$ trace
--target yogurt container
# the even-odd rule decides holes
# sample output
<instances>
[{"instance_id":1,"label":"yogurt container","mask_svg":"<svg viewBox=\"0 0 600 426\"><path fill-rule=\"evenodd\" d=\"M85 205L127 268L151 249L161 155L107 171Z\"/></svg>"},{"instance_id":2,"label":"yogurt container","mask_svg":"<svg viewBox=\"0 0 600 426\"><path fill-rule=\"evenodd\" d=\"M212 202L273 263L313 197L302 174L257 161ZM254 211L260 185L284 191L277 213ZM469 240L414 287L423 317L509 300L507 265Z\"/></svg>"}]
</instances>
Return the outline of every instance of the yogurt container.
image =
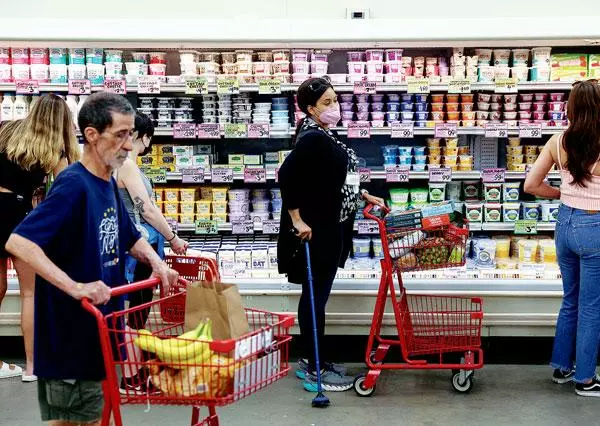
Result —
<instances>
[{"instance_id":1,"label":"yogurt container","mask_svg":"<svg viewBox=\"0 0 600 426\"><path fill-rule=\"evenodd\" d=\"M370 248L371 242L370 238L366 237L355 237L352 239L353 247L354 257L365 258L370 256Z\"/></svg>"},{"instance_id":2,"label":"yogurt container","mask_svg":"<svg viewBox=\"0 0 600 426\"><path fill-rule=\"evenodd\" d=\"M49 51L49 61L52 66L52 64L61 65L66 65L67 63L67 49L65 48L50 48Z\"/></svg>"},{"instance_id":3,"label":"yogurt container","mask_svg":"<svg viewBox=\"0 0 600 426\"><path fill-rule=\"evenodd\" d=\"M499 203L484 203L484 216L485 222L501 222L502 218L502 205Z\"/></svg>"},{"instance_id":4,"label":"yogurt container","mask_svg":"<svg viewBox=\"0 0 600 426\"><path fill-rule=\"evenodd\" d=\"M122 62L122 50L108 49L105 52L106 63L107 62Z\"/></svg>"},{"instance_id":5,"label":"yogurt container","mask_svg":"<svg viewBox=\"0 0 600 426\"><path fill-rule=\"evenodd\" d=\"M81 80L86 78L86 66L82 64L70 64L72 65L68 65L68 75L69 79L77 80Z\"/></svg>"},{"instance_id":6,"label":"yogurt container","mask_svg":"<svg viewBox=\"0 0 600 426\"><path fill-rule=\"evenodd\" d=\"M505 202L518 201L520 196L520 182L505 182L502 185L503 194L502 192L502 198Z\"/></svg>"},{"instance_id":7,"label":"yogurt container","mask_svg":"<svg viewBox=\"0 0 600 426\"><path fill-rule=\"evenodd\" d=\"M427 202L428 194L428 190L423 188L413 188L411 189L410 190L410 199L411 203L425 203Z\"/></svg>"},{"instance_id":8,"label":"yogurt container","mask_svg":"<svg viewBox=\"0 0 600 426\"><path fill-rule=\"evenodd\" d=\"M541 220L545 222L556 222L558 217L558 213L560 205L560 203L552 203L541 203Z\"/></svg>"},{"instance_id":9,"label":"yogurt container","mask_svg":"<svg viewBox=\"0 0 600 426\"><path fill-rule=\"evenodd\" d=\"M500 201L502 194L502 183L484 183L484 196L486 201Z\"/></svg>"},{"instance_id":10,"label":"yogurt container","mask_svg":"<svg viewBox=\"0 0 600 426\"><path fill-rule=\"evenodd\" d=\"M551 47L537 47L532 49L532 64L535 66L543 66L550 67Z\"/></svg>"},{"instance_id":11,"label":"yogurt container","mask_svg":"<svg viewBox=\"0 0 600 426\"><path fill-rule=\"evenodd\" d=\"M53 64L49 66L49 70L50 80L53 83L67 83L68 80L67 75L67 65Z\"/></svg>"},{"instance_id":12,"label":"yogurt container","mask_svg":"<svg viewBox=\"0 0 600 426\"><path fill-rule=\"evenodd\" d=\"M529 60L530 53L530 49L513 49L512 52L512 60L513 66L522 65L527 65Z\"/></svg>"},{"instance_id":13,"label":"yogurt container","mask_svg":"<svg viewBox=\"0 0 600 426\"><path fill-rule=\"evenodd\" d=\"M440 202L445 200L445 197L446 183L429 183L429 201L432 202Z\"/></svg>"},{"instance_id":14,"label":"yogurt container","mask_svg":"<svg viewBox=\"0 0 600 426\"><path fill-rule=\"evenodd\" d=\"M483 203L465 203L466 217L469 222L479 222L479 223L483 221Z\"/></svg>"},{"instance_id":15,"label":"yogurt container","mask_svg":"<svg viewBox=\"0 0 600 426\"><path fill-rule=\"evenodd\" d=\"M409 191L408 189L400 188L393 188L389 190L390 194L390 198L393 203L408 203Z\"/></svg>"},{"instance_id":16,"label":"yogurt container","mask_svg":"<svg viewBox=\"0 0 600 426\"><path fill-rule=\"evenodd\" d=\"M528 220L539 220L540 216L540 203L536 202L522 202L523 219Z\"/></svg>"},{"instance_id":17,"label":"yogurt container","mask_svg":"<svg viewBox=\"0 0 600 426\"><path fill-rule=\"evenodd\" d=\"M516 202L506 202L502 204L502 214L504 222L513 222L518 221L521 207L520 203Z\"/></svg>"}]
</instances>

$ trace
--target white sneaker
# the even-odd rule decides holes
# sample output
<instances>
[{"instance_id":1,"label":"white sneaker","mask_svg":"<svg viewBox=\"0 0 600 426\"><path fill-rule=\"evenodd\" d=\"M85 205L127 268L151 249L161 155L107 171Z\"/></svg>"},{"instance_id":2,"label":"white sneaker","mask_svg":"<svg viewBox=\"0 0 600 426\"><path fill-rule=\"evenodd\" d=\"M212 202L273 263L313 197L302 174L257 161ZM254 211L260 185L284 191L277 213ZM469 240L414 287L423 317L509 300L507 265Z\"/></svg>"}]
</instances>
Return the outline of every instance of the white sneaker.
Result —
<instances>
[{"instance_id":1,"label":"white sneaker","mask_svg":"<svg viewBox=\"0 0 600 426\"><path fill-rule=\"evenodd\" d=\"M22 382L26 383L35 382L39 379L38 378L35 374L29 375L23 373L22 378Z\"/></svg>"},{"instance_id":2,"label":"white sneaker","mask_svg":"<svg viewBox=\"0 0 600 426\"><path fill-rule=\"evenodd\" d=\"M6 378L17 377L22 375L23 374L23 370L22 368L18 366L13 364L9 364L5 362L0 361L2 363L0 367L0 379Z\"/></svg>"}]
</instances>

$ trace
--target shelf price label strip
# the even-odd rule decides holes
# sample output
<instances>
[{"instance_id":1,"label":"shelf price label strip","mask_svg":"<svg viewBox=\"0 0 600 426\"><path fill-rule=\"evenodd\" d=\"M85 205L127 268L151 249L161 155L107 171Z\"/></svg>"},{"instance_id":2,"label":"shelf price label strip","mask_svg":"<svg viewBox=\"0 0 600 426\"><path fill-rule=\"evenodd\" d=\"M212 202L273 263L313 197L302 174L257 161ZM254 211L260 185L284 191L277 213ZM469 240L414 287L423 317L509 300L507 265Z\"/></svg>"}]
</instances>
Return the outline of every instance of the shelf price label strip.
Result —
<instances>
[{"instance_id":1,"label":"shelf price label strip","mask_svg":"<svg viewBox=\"0 0 600 426\"><path fill-rule=\"evenodd\" d=\"M269 124L256 124L252 123L247 125L247 137L255 139L264 138L270 138L270 128Z\"/></svg>"},{"instance_id":2,"label":"shelf price label strip","mask_svg":"<svg viewBox=\"0 0 600 426\"><path fill-rule=\"evenodd\" d=\"M219 123L203 123L197 125L197 137L201 139L217 139L221 137L221 129Z\"/></svg>"},{"instance_id":3,"label":"shelf price label strip","mask_svg":"<svg viewBox=\"0 0 600 426\"><path fill-rule=\"evenodd\" d=\"M252 220L242 220L240 221L236 221L232 222L232 233L235 234L253 234L254 232L254 224Z\"/></svg>"},{"instance_id":4,"label":"shelf price label strip","mask_svg":"<svg viewBox=\"0 0 600 426\"><path fill-rule=\"evenodd\" d=\"M156 184L163 184L167 182L167 173L165 169L155 168L150 168L150 169L145 172L145 173L149 180Z\"/></svg>"},{"instance_id":5,"label":"shelf price label strip","mask_svg":"<svg viewBox=\"0 0 600 426\"><path fill-rule=\"evenodd\" d=\"M505 181L506 170L499 168L493 168L489 169L482 169L482 181L485 183L500 183Z\"/></svg>"},{"instance_id":6,"label":"shelf price label strip","mask_svg":"<svg viewBox=\"0 0 600 426\"><path fill-rule=\"evenodd\" d=\"M394 183L409 182L410 175L410 171L409 167L405 166L387 166L386 169L386 181L389 182Z\"/></svg>"},{"instance_id":7,"label":"shelf price label strip","mask_svg":"<svg viewBox=\"0 0 600 426\"><path fill-rule=\"evenodd\" d=\"M458 133L457 132L457 125L454 123L445 123L441 124L435 124L435 132L434 134L436 138L456 138Z\"/></svg>"},{"instance_id":8,"label":"shelf price label strip","mask_svg":"<svg viewBox=\"0 0 600 426\"><path fill-rule=\"evenodd\" d=\"M265 234L274 235L279 234L280 229L280 225L279 221L273 220L263 220L262 223L262 230L263 234Z\"/></svg>"},{"instance_id":9,"label":"shelf price label strip","mask_svg":"<svg viewBox=\"0 0 600 426\"><path fill-rule=\"evenodd\" d=\"M504 138L508 137L508 125L504 123L489 123L485 125L484 136L487 138Z\"/></svg>"},{"instance_id":10,"label":"shelf price label strip","mask_svg":"<svg viewBox=\"0 0 600 426\"><path fill-rule=\"evenodd\" d=\"M377 222L373 220L357 220L358 234L375 234L379 233L379 230Z\"/></svg>"},{"instance_id":11,"label":"shelf price label strip","mask_svg":"<svg viewBox=\"0 0 600 426\"><path fill-rule=\"evenodd\" d=\"M247 134L248 128L246 124L225 123L224 128L224 138L247 138L248 132Z\"/></svg>"},{"instance_id":12,"label":"shelf price label strip","mask_svg":"<svg viewBox=\"0 0 600 426\"><path fill-rule=\"evenodd\" d=\"M277 94L281 94L281 81L277 79L263 79L258 82L258 93L261 94L272 95Z\"/></svg>"},{"instance_id":13,"label":"shelf price label strip","mask_svg":"<svg viewBox=\"0 0 600 426\"><path fill-rule=\"evenodd\" d=\"M426 94L430 93L430 86L429 79L425 78L418 79L414 78L408 78L407 81L407 92L410 94Z\"/></svg>"},{"instance_id":14,"label":"shelf price label strip","mask_svg":"<svg viewBox=\"0 0 600 426\"><path fill-rule=\"evenodd\" d=\"M15 84L16 88L16 94L22 94L27 95L38 94L40 93L39 86L39 82L36 80L17 80Z\"/></svg>"},{"instance_id":15,"label":"shelf price label strip","mask_svg":"<svg viewBox=\"0 0 600 426\"><path fill-rule=\"evenodd\" d=\"M218 233L218 225L215 221L211 220L202 219L195 222L195 234L200 235L210 235Z\"/></svg>"},{"instance_id":16,"label":"shelf price label strip","mask_svg":"<svg viewBox=\"0 0 600 426\"><path fill-rule=\"evenodd\" d=\"M495 80L495 93L505 93L503 94L518 93L518 79L514 78L501 78Z\"/></svg>"},{"instance_id":17,"label":"shelf price label strip","mask_svg":"<svg viewBox=\"0 0 600 426\"><path fill-rule=\"evenodd\" d=\"M514 235L537 235L537 221L533 220L519 220L515 222Z\"/></svg>"},{"instance_id":18,"label":"shelf price label strip","mask_svg":"<svg viewBox=\"0 0 600 426\"><path fill-rule=\"evenodd\" d=\"M375 94L376 92L377 83L373 81L358 81L354 83L354 94Z\"/></svg>"},{"instance_id":19,"label":"shelf price label strip","mask_svg":"<svg viewBox=\"0 0 600 426\"><path fill-rule=\"evenodd\" d=\"M158 76L150 75L145 75L143 76L138 76L138 94L160 94L161 90L160 80L159 80Z\"/></svg>"},{"instance_id":20,"label":"shelf price label strip","mask_svg":"<svg viewBox=\"0 0 600 426\"><path fill-rule=\"evenodd\" d=\"M213 167L211 173L211 179L213 183L232 183L234 176L232 168L217 168Z\"/></svg>"},{"instance_id":21,"label":"shelf price label strip","mask_svg":"<svg viewBox=\"0 0 600 426\"><path fill-rule=\"evenodd\" d=\"M217 80L217 94L240 94L240 89L239 80L236 78L230 78L224 79Z\"/></svg>"},{"instance_id":22,"label":"shelf price label strip","mask_svg":"<svg viewBox=\"0 0 600 426\"><path fill-rule=\"evenodd\" d=\"M263 168L244 168L244 183L266 183L266 170Z\"/></svg>"},{"instance_id":23,"label":"shelf price label strip","mask_svg":"<svg viewBox=\"0 0 600 426\"><path fill-rule=\"evenodd\" d=\"M542 136L542 129L540 124L532 124L530 125L523 125L519 127L519 137L522 138L541 138Z\"/></svg>"},{"instance_id":24,"label":"shelf price label strip","mask_svg":"<svg viewBox=\"0 0 600 426\"><path fill-rule=\"evenodd\" d=\"M117 79L119 80L105 80L104 85L104 91L113 93L123 95L127 94L127 88L126 81L122 79Z\"/></svg>"},{"instance_id":25,"label":"shelf price label strip","mask_svg":"<svg viewBox=\"0 0 600 426\"><path fill-rule=\"evenodd\" d=\"M451 80L448 84L448 94L467 94L471 93L471 81L464 79L457 79L455 80Z\"/></svg>"},{"instance_id":26,"label":"shelf price label strip","mask_svg":"<svg viewBox=\"0 0 600 426\"><path fill-rule=\"evenodd\" d=\"M200 167L189 167L187 168L181 169L182 179L182 183L204 183L204 168Z\"/></svg>"},{"instance_id":27,"label":"shelf price label strip","mask_svg":"<svg viewBox=\"0 0 600 426\"><path fill-rule=\"evenodd\" d=\"M208 94L208 83L206 78L200 77L193 78L185 80L185 95L203 95Z\"/></svg>"}]
</instances>

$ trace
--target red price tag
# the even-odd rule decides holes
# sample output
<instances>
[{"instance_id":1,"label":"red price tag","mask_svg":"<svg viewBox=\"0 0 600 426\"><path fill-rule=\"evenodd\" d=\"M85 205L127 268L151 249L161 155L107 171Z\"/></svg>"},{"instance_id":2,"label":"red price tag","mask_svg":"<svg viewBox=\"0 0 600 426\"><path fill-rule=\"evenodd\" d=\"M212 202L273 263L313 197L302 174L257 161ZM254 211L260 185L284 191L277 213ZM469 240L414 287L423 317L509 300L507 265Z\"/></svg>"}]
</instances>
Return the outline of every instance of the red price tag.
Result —
<instances>
[{"instance_id":1,"label":"red price tag","mask_svg":"<svg viewBox=\"0 0 600 426\"><path fill-rule=\"evenodd\" d=\"M173 138L178 139L183 139L196 138L196 124L192 123L174 123L173 128Z\"/></svg>"},{"instance_id":2,"label":"red price tag","mask_svg":"<svg viewBox=\"0 0 600 426\"><path fill-rule=\"evenodd\" d=\"M354 84L354 94L372 94L376 93L376 82L372 81L356 81Z\"/></svg>"},{"instance_id":3,"label":"red price tag","mask_svg":"<svg viewBox=\"0 0 600 426\"><path fill-rule=\"evenodd\" d=\"M233 183L233 169L229 168L218 168L212 167L212 183Z\"/></svg>"},{"instance_id":4,"label":"red price tag","mask_svg":"<svg viewBox=\"0 0 600 426\"><path fill-rule=\"evenodd\" d=\"M435 138L457 138L457 125L454 123L444 123L442 124L435 124Z\"/></svg>"},{"instance_id":5,"label":"red price tag","mask_svg":"<svg viewBox=\"0 0 600 426\"><path fill-rule=\"evenodd\" d=\"M266 170L263 168L244 168L244 183L262 183L266 182Z\"/></svg>"},{"instance_id":6,"label":"red price tag","mask_svg":"<svg viewBox=\"0 0 600 426\"><path fill-rule=\"evenodd\" d=\"M221 129L219 123L202 123L197 126L197 135L199 139L209 139L220 138L221 134Z\"/></svg>"},{"instance_id":7,"label":"red price tag","mask_svg":"<svg viewBox=\"0 0 600 426\"><path fill-rule=\"evenodd\" d=\"M366 183L371 182L371 170L367 168L359 168L358 171L359 173L360 183Z\"/></svg>"},{"instance_id":8,"label":"red price tag","mask_svg":"<svg viewBox=\"0 0 600 426\"><path fill-rule=\"evenodd\" d=\"M504 123L488 123L485 127L485 138L504 138L508 137L508 125Z\"/></svg>"},{"instance_id":9,"label":"red price tag","mask_svg":"<svg viewBox=\"0 0 600 426\"><path fill-rule=\"evenodd\" d=\"M144 75L142 76L138 76L138 94L160 94L161 89L160 86L160 82L158 76L150 75Z\"/></svg>"},{"instance_id":10,"label":"red price tag","mask_svg":"<svg viewBox=\"0 0 600 426\"><path fill-rule=\"evenodd\" d=\"M452 169L448 168L429 168L429 182L441 182L443 183L451 181L452 173Z\"/></svg>"},{"instance_id":11,"label":"red price tag","mask_svg":"<svg viewBox=\"0 0 600 426\"><path fill-rule=\"evenodd\" d=\"M39 84L37 80L16 80L16 94L22 94L27 95L38 94L40 93L39 88Z\"/></svg>"},{"instance_id":12,"label":"red price tag","mask_svg":"<svg viewBox=\"0 0 600 426\"><path fill-rule=\"evenodd\" d=\"M248 124L247 131L247 138L270 138L270 129L269 124Z\"/></svg>"},{"instance_id":13,"label":"red price tag","mask_svg":"<svg viewBox=\"0 0 600 426\"><path fill-rule=\"evenodd\" d=\"M386 169L386 181L389 182L396 183L400 182L404 183L405 182L409 182L410 172L409 167L403 166L387 166Z\"/></svg>"},{"instance_id":14,"label":"red price tag","mask_svg":"<svg viewBox=\"0 0 600 426\"><path fill-rule=\"evenodd\" d=\"M370 126L368 122L362 123L364 122L350 122L348 128L348 138L370 138Z\"/></svg>"},{"instance_id":15,"label":"red price tag","mask_svg":"<svg viewBox=\"0 0 600 426\"><path fill-rule=\"evenodd\" d=\"M279 221L273 220L263 220L262 223L262 230L263 234L279 234L280 229L280 225Z\"/></svg>"},{"instance_id":16,"label":"red price tag","mask_svg":"<svg viewBox=\"0 0 600 426\"><path fill-rule=\"evenodd\" d=\"M204 183L204 168L200 167L188 167L190 168L181 169L182 177L182 183Z\"/></svg>"},{"instance_id":17,"label":"red price tag","mask_svg":"<svg viewBox=\"0 0 600 426\"><path fill-rule=\"evenodd\" d=\"M71 95L87 95L91 94L91 84L90 80L68 80L68 93Z\"/></svg>"},{"instance_id":18,"label":"red price tag","mask_svg":"<svg viewBox=\"0 0 600 426\"><path fill-rule=\"evenodd\" d=\"M254 224L252 220L242 220L240 221L236 221L232 222L232 233L235 234L253 234L254 232Z\"/></svg>"},{"instance_id":19,"label":"red price tag","mask_svg":"<svg viewBox=\"0 0 600 426\"><path fill-rule=\"evenodd\" d=\"M391 122L391 138L414 138L414 122Z\"/></svg>"},{"instance_id":20,"label":"red price tag","mask_svg":"<svg viewBox=\"0 0 600 426\"><path fill-rule=\"evenodd\" d=\"M506 169L495 168L493 169L484 169L482 172L482 181L485 183L496 183L505 181L505 175Z\"/></svg>"},{"instance_id":21,"label":"red price tag","mask_svg":"<svg viewBox=\"0 0 600 426\"><path fill-rule=\"evenodd\" d=\"M125 95L127 92L126 84L125 80L119 79L117 80L105 80L104 85L104 91L111 92L116 94Z\"/></svg>"},{"instance_id":22,"label":"red price tag","mask_svg":"<svg viewBox=\"0 0 600 426\"><path fill-rule=\"evenodd\" d=\"M358 233L361 234L375 234L379 232L379 230L377 222L373 220L357 220L358 229Z\"/></svg>"}]
</instances>

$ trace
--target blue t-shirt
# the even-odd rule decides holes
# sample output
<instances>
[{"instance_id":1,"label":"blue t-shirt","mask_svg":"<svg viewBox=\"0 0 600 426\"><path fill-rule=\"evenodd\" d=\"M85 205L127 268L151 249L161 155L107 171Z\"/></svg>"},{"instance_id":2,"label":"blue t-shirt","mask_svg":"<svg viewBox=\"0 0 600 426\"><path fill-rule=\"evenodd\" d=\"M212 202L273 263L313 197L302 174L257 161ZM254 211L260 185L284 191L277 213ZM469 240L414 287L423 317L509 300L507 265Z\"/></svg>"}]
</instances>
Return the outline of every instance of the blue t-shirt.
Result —
<instances>
[{"instance_id":1,"label":"blue t-shirt","mask_svg":"<svg viewBox=\"0 0 600 426\"><path fill-rule=\"evenodd\" d=\"M137 241L140 236L125 209L117 191L114 179L106 181L92 174L80 163L75 163L62 172L53 184L47 198L27 216L14 232L40 246L51 261L76 282L85 283L101 280L111 288L125 283L124 272L126 253ZM41 378L100 380L104 378L105 374L97 324L95 318L82 308L81 301L76 300L37 275L35 289L34 362L35 374ZM121 298L113 298L108 304L99 308L106 314L122 308L123 304Z\"/></svg>"}]
</instances>

